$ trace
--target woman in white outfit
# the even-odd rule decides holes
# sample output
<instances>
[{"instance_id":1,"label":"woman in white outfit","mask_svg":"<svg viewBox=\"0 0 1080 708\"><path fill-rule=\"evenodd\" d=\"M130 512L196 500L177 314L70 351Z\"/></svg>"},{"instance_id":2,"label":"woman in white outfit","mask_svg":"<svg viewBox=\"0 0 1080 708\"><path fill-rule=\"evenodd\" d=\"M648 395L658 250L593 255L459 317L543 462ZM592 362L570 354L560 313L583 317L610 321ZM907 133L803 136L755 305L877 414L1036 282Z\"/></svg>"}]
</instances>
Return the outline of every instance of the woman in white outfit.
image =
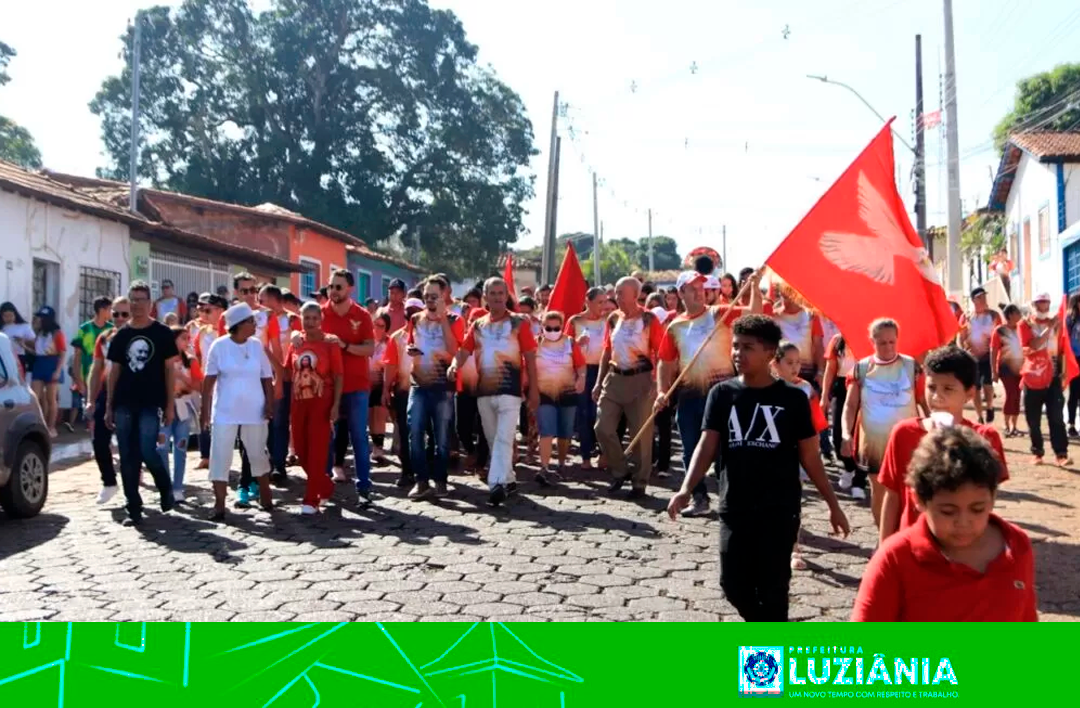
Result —
<instances>
[{"instance_id":1,"label":"woman in white outfit","mask_svg":"<svg viewBox=\"0 0 1080 708\"><path fill-rule=\"evenodd\" d=\"M274 399L272 366L261 342L254 336L256 328L253 309L244 302L229 308L223 315L228 335L215 339L207 355L202 397L204 426L211 429L211 444L209 469L215 497L215 505L212 520L221 521L225 516L225 501L235 442L238 435L247 452L253 476L258 480L261 507L266 511L273 507L268 475L271 466L267 449L267 422L272 416Z\"/></svg>"}]
</instances>

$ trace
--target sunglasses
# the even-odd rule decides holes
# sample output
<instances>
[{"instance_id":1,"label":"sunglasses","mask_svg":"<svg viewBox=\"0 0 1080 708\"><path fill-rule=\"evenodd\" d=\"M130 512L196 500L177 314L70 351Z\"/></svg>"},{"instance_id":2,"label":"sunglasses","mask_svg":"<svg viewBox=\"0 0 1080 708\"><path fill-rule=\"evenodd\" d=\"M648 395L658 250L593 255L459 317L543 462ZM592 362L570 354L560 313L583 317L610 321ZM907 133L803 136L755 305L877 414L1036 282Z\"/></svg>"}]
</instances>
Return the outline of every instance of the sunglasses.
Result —
<instances>
[{"instance_id":1,"label":"sunglasses","mask_svg":"<svg viewBox=\"0 0 1080 708\"><path fill-rule=\"evenodd\" d=\"M327 287L331 290L336 291L342 291L347 289L348 285L336 284L332 284Z\"/></svg>"},{"instance_id":2,"label":"sunglasses","mask_svg":"<svg viewBox=\"0 0 1080 708\"><path fill-rule=\"evenodd\" d=\"M544 328L546 332L551 332L555 333L560 332L562 331L561 327L555 326L557 327L553 327L547 326Z\"/></svg>"},{"instance_id":3,"label":"sunglasses","mask_svg":"<svg viewBox=\"0 0 1080 708\"><path fill-rule=\"evenodd\" d=\"M110 312L113 319L124 319L132 317L130 312L114 311Z\"/></svg>"}]
</instances>

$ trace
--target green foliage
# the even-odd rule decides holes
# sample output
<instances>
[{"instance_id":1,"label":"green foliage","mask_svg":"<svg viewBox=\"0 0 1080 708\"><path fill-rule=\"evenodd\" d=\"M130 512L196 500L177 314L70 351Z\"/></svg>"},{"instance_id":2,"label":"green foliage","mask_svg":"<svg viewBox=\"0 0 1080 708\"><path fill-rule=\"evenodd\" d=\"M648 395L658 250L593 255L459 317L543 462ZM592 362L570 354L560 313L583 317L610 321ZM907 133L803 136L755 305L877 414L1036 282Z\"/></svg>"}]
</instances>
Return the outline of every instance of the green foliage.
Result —
<instances>
[{"instance_id":1,"label":"green foliage","mask_svg":"<svg viewBox=\"0 0 1080 708\"><path fill-rule=\"evenodd\" d=\"M36 169L42 166L41 154L28 130L4 116L0 116L0 160L8 161L29 169ZM0 87L11 81L6 69L11 59L16 55L16 51L10 46L0 40Z\"/></svg>"},{"instance_id":2,"label":"green foliage","mask_svg":"<svg viewBox=\"0 0 1080 708\"><path fill-rule=\"evenodd\" d=\"M519 96L477 61L477 51L453 12L431 9L424 0L271 0L269 9L255 15L246 0L185 0L179 8L154 7L142 12L140 176L159 187L241 204L275 203L377 243L396 235L410 245L419 231L423 260L454 276L474 275L522 233L523 202L533 195L533 177L526 170L534 152L532 127ZM110 164L100 173L118 179L128 179L130 67L105 79L90 108L102 121L102 134ZM121 38L128 55L133 29Z\"/></svg>"},{"instance_id":3,"label":"green foliage","mask_svg":"<svg viewBox=\"0 0 1080 708\"><path fill-rule=\"evenodd\" d=\"M1018 81L1013 109L994 127L993 136L998 151L1002 149L1010 133L1018 129L1065 130L1080 127L1080 63L1060 65L1051 70Z\"/></svg>"}]
</instances>

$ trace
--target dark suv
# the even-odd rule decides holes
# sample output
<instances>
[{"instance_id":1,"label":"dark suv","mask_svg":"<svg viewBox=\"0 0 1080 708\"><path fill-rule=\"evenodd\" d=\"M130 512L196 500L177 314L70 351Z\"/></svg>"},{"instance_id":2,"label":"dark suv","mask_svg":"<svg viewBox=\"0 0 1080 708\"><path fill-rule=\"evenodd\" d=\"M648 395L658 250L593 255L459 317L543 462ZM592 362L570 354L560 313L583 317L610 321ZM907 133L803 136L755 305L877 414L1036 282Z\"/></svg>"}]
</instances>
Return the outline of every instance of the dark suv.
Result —
<instances>
[{"instance_id":1,"label":"dark suv","mask_svg":"<svg viewBox=\"0 0 1080 708\"><path fill-rule=\"evenodd\" d=\"M0 505L9 516L19 518L32 517L39 513L45 502L48 489L48 471L50 451L50 441L38 401L24 380L9 338L0 332Z\"/></svg>"}]
</instances>

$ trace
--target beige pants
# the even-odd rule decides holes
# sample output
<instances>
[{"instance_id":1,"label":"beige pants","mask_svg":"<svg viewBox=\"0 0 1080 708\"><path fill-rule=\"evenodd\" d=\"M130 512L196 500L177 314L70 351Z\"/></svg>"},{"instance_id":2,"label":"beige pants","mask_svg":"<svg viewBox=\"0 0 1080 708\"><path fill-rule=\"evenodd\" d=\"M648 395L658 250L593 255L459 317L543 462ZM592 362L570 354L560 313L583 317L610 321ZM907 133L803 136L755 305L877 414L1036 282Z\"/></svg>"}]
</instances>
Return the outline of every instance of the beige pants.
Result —
<instances>
[{"instance_id":1,"label":"beige pants","mask_svg":"<svg viewBox=\"0 0 1080 708\"><path fill-rule=\"evenodd\" d=\"M626 376L609 373L604 382L598 404L597 419L595 427L596 437L614 478L621 479L628 477L627 461L623 453L623 444L618 435L617 428L622 415L626 415L628 426L627 434L632 441L651 413L655 397L655 388L651 371L634 375ZM653 431L651 422L632 453L638 462L632 477L632 485L636 488L645 488L651 475Z\"/></svg>"}]
</instances>

